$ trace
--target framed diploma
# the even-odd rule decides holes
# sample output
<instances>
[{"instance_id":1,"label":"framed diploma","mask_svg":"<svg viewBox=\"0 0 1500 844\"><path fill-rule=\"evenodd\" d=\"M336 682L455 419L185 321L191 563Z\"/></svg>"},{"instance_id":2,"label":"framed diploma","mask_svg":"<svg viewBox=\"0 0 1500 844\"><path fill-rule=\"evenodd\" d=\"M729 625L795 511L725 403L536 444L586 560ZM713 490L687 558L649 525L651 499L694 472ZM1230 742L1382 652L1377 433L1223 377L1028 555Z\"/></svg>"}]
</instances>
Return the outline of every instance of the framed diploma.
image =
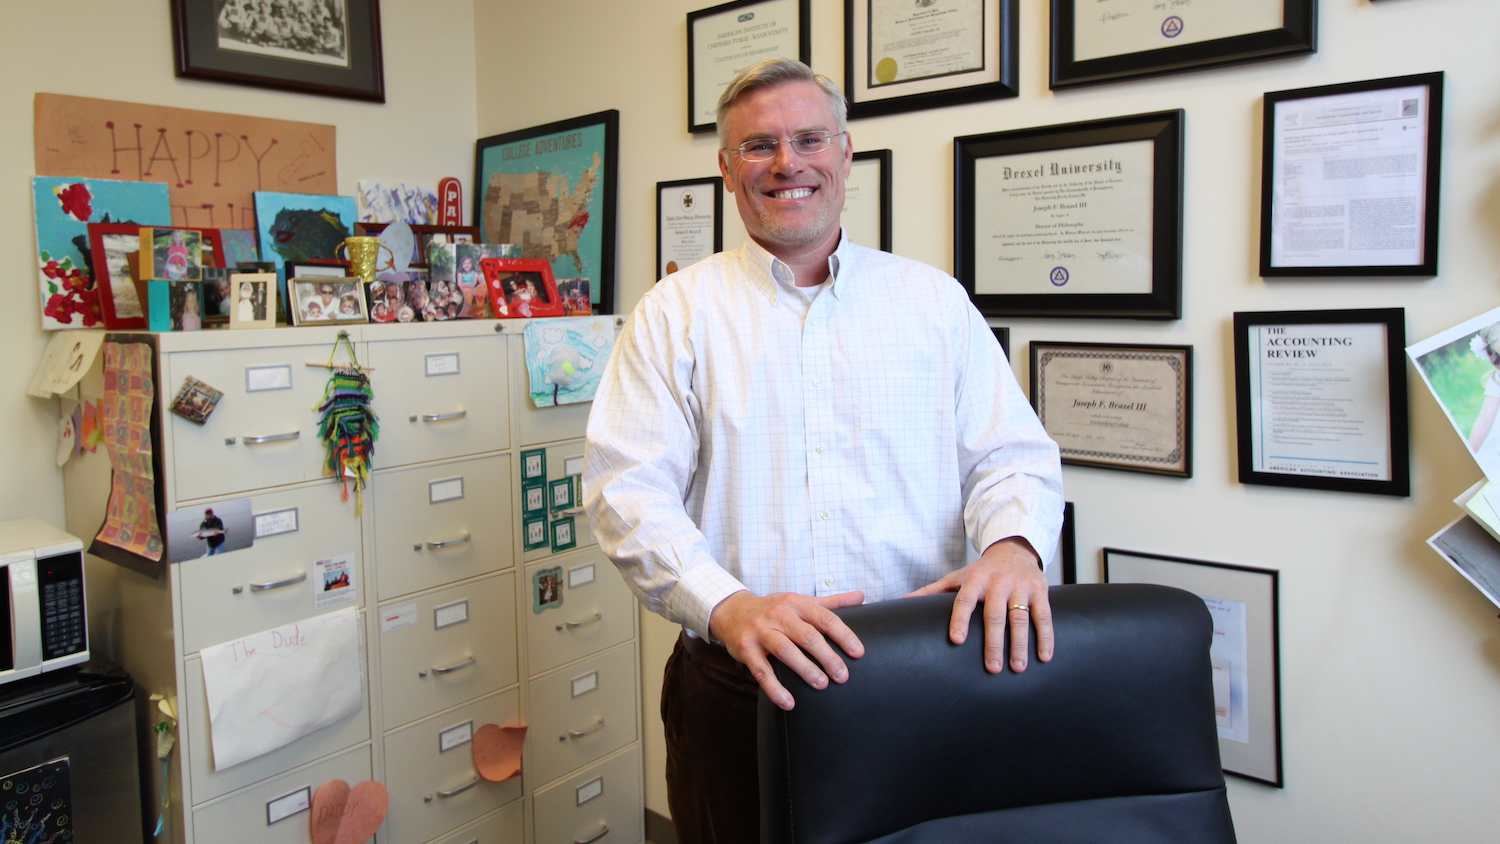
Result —
<instances>
[{"instance_id":1,"label":"framed diploma","mask_svg":"<svg viewBox=\"0 0 1500 844\"><path fill-rule=\"evenodd\" d=\"M1017 0L845 0L845 89L851 119L1018 96Z\"/></svg>"},{"instance_id":2,"label":"framed diploma","mask_svg":"<svg viewBox=\"0 0 1500 844\"><path fill-rule=\"evenodd\" d=\"M771 58L793 58L811 64L810 0L736 0L728 3L689 13L687 17L688 41L688 132L701 133L716 131L717 100L732 79L749 65Z\"/></svg>"},{"instance_id":3,"label":"framed diploma","mask_svg":"<svg viewBox=\"0 0 1500 844\"><path fill-rule=\"evenodd\" d=\"M723 205L723 182L719 177L657 182L657 279L663 278L721 251L723 247L722 215Z\"/></svg>"},{"instance_id":4,"label":"framed diploma","mask_svg":"<svg viewBox=\"0 0 1500 844\"><path fill-rule=\"evenodd\" d=\"M1186 477L1192 475L1192 346L1032 343L1030 381L1032 401L1045 429L1058 445L1063 463Z\"/></svg>"},{"instance_id":5,"label":"framed diploma","mask_svg":"<svg viewBox=\"0 0 1500 844\"><path fill-rule=\"evenodd\" d=\"M1407 395L1403 357L1405 336L1403 308L1358 310L1251 312L1234 313L1234 333L1239 479L1242 483L1403 496L1410 495Z\"/></svg>"},{"instance_id":6,"label":"framed diploma","mask_svg":"<svg viewBox=\"0 0 1500 844\"><path fill-rule=\"evenodd\" d=\"M1106 5L1097 0L1051 0L1051 89L1058 89L1316 52L1317 0L1175 0L1110 0Z\"/></svg>"},{"instance_id":7,"label":"framed diploma","mask_svg":"<svg viewBox=\"0 0 1500 844\"><path fill-rule=\"evenodd\" d=\"M1443 72L1269 93L1264 98L1260 268L1261 276L1433 276L1437 273Z\"/></svg>"},{"instance_id":8,"label":"framed diploma","mask_svg":"<svg viewBox=\"0 0 1500 844\"><path fill-rule=\"evenodd\" d=\"M1214 624L1209 654L1212 667L1213 700L1222 768L1227 773L1282 788L1281 713L1279 690L1279 573L1274 570L1127 551L1107 547L1103 549L1104 582L1160 584L1192 592L1204 600Z\"/></svg>"},{"instance_id":9,"label":"framed diploma","mask_svg":"<svg viewBox=\"0 0 1500 844\"><path fill-rule=\"evenodd\" d=\"M892 154L889 149L854 152L851 172L845 183L845 201L841 219L845 231L854 243L891 252L892 248L891 190L892 180Z\"/></svg>"},{"instance_id":10,"label":"framed diploma","mask_svg":"<svg viewBox=\"0 0 1500 844\"><path fill-rule=\"evenodd\" d=\"M955 275L984 315L1009 317L1079 317L1177 319L1181 316L1182 181L1183 111L1175 111L955 138Z\"/></svg>"}]
</instances>

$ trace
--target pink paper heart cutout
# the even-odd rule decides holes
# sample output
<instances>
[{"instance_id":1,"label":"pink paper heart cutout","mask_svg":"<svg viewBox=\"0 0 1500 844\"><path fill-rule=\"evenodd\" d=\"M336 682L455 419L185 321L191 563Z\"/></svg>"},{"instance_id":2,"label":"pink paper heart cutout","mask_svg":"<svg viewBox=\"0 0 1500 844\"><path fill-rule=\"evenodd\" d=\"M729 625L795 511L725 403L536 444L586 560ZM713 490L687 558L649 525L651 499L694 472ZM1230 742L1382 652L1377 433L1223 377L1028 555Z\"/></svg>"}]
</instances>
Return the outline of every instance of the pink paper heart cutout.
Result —
<instances>
[{"instance_id":1,"label":"pink paper heart cutout","mask_svg":"<svg viewBox=\"0 0 1500 844\"><path fill-rule=\"evenodd\" d=\"M359 783L351 789L347 803L347 809L342 817L334 844L366 844L374 835L387 815L389 798L386 787L378 782L372 780Z\"/></svg>"},{"instance_id":2,"label":"pink paper heart cutout","mask_svg":"<svg viewBox=\"0 0 1500 844\"><path fill-rule=\"evenodd\" d=\"M500 782L517 776L521 773L522 753L527 727L500 727L494 724L485 724L476 731L472 744L472 756L477 771L485 779L492 782Z\"/></svg>"},{"instance_id":3,"label":"pink paper heart cutout","mask_svg":"<svg viewBox=\"0 0 1500 844\"><path fill-rule=\"evenodd\" d=\"M334 779L320 785L313 796L311 807L311 836L312 844L335 844L342 818L345 813L351 789L347 782L341 779Z\"/></svg>"}]
</instances>

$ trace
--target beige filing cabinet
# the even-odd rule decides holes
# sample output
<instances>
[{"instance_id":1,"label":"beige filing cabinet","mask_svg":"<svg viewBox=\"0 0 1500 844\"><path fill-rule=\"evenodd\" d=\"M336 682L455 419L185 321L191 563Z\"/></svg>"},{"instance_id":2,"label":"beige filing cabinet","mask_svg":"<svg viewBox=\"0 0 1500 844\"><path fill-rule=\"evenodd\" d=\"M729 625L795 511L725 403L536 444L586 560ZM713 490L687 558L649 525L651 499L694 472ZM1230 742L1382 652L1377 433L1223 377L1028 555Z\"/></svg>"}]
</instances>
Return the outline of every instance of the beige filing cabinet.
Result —
<instances>
[{"instance_id":1,"label":"beige filing cabinet","mask_svg":"<svg viewBox=\"0 0 1500 844\"><path fill-rule=\"evenodd\" d=\"M615 569L598 551L577 501L587 404L537 410L530 401L520 320L350 326L347 331L370 375L381 428L361 517L323 470L316 413L329 373L306 364L328 360L338 329L315 328L110 335L155 344L157 479L167 510L196 510L248 497L254 524L265 529L250 548L166 565L159 579L89 557L94 640L100 653L121 663L140 682L142 745L155 747L148 694L163 693L179 715L178 744L168 765L166 834L155 840L195 844L309 843L309 811L285 812L328 779L381 780L390 792L389 815L375 837L382 844L635 844L644 840L637 605ZM347 554L354 557L362 635L361 704L358 713L273 752L216 772L200 652L203 648L347 607L315 609L314 561ZM64 469L69 530L90 538L101 525L109 488L109 462L103 448L70 461ZM528 726L522 776L499 784L481 780L472 763L470 738L482 725ZM168 413L166 406L188 375L225 392L202 426ZM99 362L82 384L85 398L103 394ZM158 807L164 786L158 766L148 786ZM548 498L524 515L540 487Z\"/></svg>"}]
</instances>

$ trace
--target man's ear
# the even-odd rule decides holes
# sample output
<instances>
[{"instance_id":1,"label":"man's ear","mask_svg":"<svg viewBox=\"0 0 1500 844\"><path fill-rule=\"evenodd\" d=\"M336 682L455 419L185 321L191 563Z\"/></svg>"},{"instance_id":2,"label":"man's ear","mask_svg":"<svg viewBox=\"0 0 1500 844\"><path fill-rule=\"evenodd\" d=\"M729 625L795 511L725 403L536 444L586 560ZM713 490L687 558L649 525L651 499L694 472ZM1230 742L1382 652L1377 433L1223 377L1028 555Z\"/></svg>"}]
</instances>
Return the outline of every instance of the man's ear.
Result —
<instances>
[{"instance_id":1,"label":"man's ear","mask_svg":"<svg viewBox=\"0 0 1500 844\"><path fill-rule=\"evenodd\" d=\"M731 178L727 161L729 153L721 150L717 154L717 158L725 190L731 193L735 191L733 180Z\"/></svg>"}]
</instances>

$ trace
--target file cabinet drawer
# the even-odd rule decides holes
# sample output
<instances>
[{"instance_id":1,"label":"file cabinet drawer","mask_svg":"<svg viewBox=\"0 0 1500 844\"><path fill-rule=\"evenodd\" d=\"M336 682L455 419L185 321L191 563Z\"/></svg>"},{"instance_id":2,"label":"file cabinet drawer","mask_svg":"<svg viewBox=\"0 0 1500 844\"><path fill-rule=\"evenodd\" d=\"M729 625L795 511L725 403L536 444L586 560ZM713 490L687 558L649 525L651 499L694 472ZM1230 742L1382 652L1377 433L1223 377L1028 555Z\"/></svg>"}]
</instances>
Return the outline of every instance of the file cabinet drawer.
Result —
<instances>
[{"instance_id":1,"label":"file cabinet drawer","mask_svg":"<svg viewBox=\"0 0 1500 844\"><path fill-rule=\"evenodd\" d=\"M513 563L510 455L496 455L482 458L379 472L372 484L374 546L370 552L374 560L380 601L510 567Z\"/></svg>"},{"instance_id":2,"label":"file cabinet drawer","mask_svg":"<svg viewBox=\"0 0 1500 844\"><path fill-rule=\"evenodd\" d=\"M628 640L633 636L635 600L616 569L597 548L559 555L526 567L526 604L520 610L526 617L529 670L534 675ZM539 582L550 574L556 576L561 597L560 605L545 607L539 602L544 586Z\"/></svg>"},{"instance_id":3,"label":"file cabinet drawer","mask_svg":"<svg viewBox=\"0 0 1500 844\"><path fill-rule=\"evenodd\" d=\"M425 842L516 799L523 793L520 776L496 784L481 779L473 766L471 742L463 740L484 725L520 726L519 692L513 688L436 715L386 734L384 744L390 803L387 827L396 842Z\"/></svg>"},{"instance_id":4,"label":"file cabinet drawer","mask_svg":"<svg viewBox=\"0 0 1500 844\"><path fill-rule=\"evenodd\" d=\"M327 361L329 349L321 344L267 348L214 351L176 352L166 355L164 387L170 396L189 375L225 393L212 414L202 426L171 413L162 414L171 429L171 471L176 501L193 500L322 478L326 452L317 434L319 417L316 409L328 383L329 371L305 366L308 361Z\"/></svg>"},{"instance_id":5,"label":"file cabinet drawer","mask_svg":"<svg viewBox=\"0 0 1500 844\"><path fill-rule=\"evenodd\" d=\"M626 643L600 654L560 668L552 673L532 680L529 693L532 724L529 735L532 754L527 769L534 782L545 783L633 742L637 737L637 705L635 648L632 643Z\"/></svg>"},{"instance_id":6,"label":"file cabinet drawer","mask_svg":"<svg viewBox=\"0 0 1500 844\"><path fill-rule=\"evenodd\" d=\"M319 610L314 606L320 587L314 565L317 561L352 554L355 568L356 605L364 606L366 584L362 583L360 520L354 515L353 502L342 502L339 489L332 482L252 496L250 510L268 526L273 518L283 529L295 520L296 529L256 538L252 547L175 564L172 568L180 578L184 653L349 606L344 604ZM258 520L252 517L250 531ZM226 528L236 530L232 522Z\"/></svg>"},{"instance_id":7,"label":"file cabinet drawer","mask_svg":"<svg viewBox=\"0 0 1500 844\"><path fill-rule=\"evenodd\" d=\"M370 746L366 745L338 756L275 778L235 796L200 808L193 812L193 840L199 844L311 844L311 809L294 811L300 802L300 792L305 788L308 806L319 786L332 779L342 779L352 786L372 778ZM274 822L268 822L273 813L280 817Z\"/></svg>"},{"instance_id":8,"label":"file cabinet drawer","mask_svg":"<svg viewBox=\"0 0 1500 844\"><path fill-rule=\"evenodd\" d=\"M526 370L523 340L519 335L513 341L510 368L516 407L516 436L520 445L529 446L584 437L591 402L537 408L530 396L530 379Z\"/></svg>"},{"instance_id":9,"label":"file cabinet drawer","mask_svg":"<svg viewBox=\"0 0 1500 844\"><path fill-rule=\"evenodd\" d=\"M374 403L382 421L379 450L382 466L398 466L503 449L509 446L508 370L504 335L494 334L487 336L372 341L368 345L370 363L380 378Z\"/></svg>"},{"instance_id":10,"label":"file cabinet drawer","mask_svg":"<svg viewBox=\"0 0 1500 844\"><path fill-rule=\"evenodd\" d=\"M362 692L360 710L346 718L271 752L218 772L214 770L210 723L201 660L195 657L185 661L186 703L192 790L192 800L196 804L230 792L292 768L340 751L370 738L369 698Z\"/></svg>"},{"instance_id":11,"label":"file cabinet drawer","mask_svg":"<svg viewBox=\"0 0 1500 844\"><path fill-rule=\"evenodd\" d=\"M379 637L384 721L389 726L399 725L518 682L516 643L514 572L381 605Z\"/></svg>"},{"instance_id":12,"label":"file cabinet drawer","mask_svg":"<svg viewBox=\"0 0 1500 844\"><path fill-rule=\"evenodd\" d=\"M518 800L506 807L472 824L434 841L430 844L521 844L524 840L523 817L523 802Z\"/></svg>"},{"instance_id":13,"label":"file cabinet drawer","mask_svg":"<svg viewBox=\"0 0 1500 844\"><path fill-rule=\"evenodd\" d=\"M572 518L575 545L580 548L596 544L588 518L582 507L581 491L578 477L583 470L584 440L575 440L564 444L521 450L516 473L521 480L516 487L524 509L528 488L540 489L545 509L541 512L547 519L546 545L528 550L524 549L535 545L534 538L526 534L530 513L523 514L523 561L529 562L551 555L552 521L562 518ZM553 483L571 478L568 496L572 503L559 508L555 506ZM541 452L543 477L540 481L534 480L530 473L536 469L536 452Z\"/></svg>"},{"instance_id":14,"label":"file cabinet drawer","mask_svg":"<svg viewBox=\"0 0 1500 844\"><path fill-rule=\"evenodd\" d=\"M641 792L641 762L639 748L632 748L554 785L537 791L533 798L535 844L577 844L584 841L593 844L635 844L643 840L643 800Z\"/></svg>"}]
</instances>

